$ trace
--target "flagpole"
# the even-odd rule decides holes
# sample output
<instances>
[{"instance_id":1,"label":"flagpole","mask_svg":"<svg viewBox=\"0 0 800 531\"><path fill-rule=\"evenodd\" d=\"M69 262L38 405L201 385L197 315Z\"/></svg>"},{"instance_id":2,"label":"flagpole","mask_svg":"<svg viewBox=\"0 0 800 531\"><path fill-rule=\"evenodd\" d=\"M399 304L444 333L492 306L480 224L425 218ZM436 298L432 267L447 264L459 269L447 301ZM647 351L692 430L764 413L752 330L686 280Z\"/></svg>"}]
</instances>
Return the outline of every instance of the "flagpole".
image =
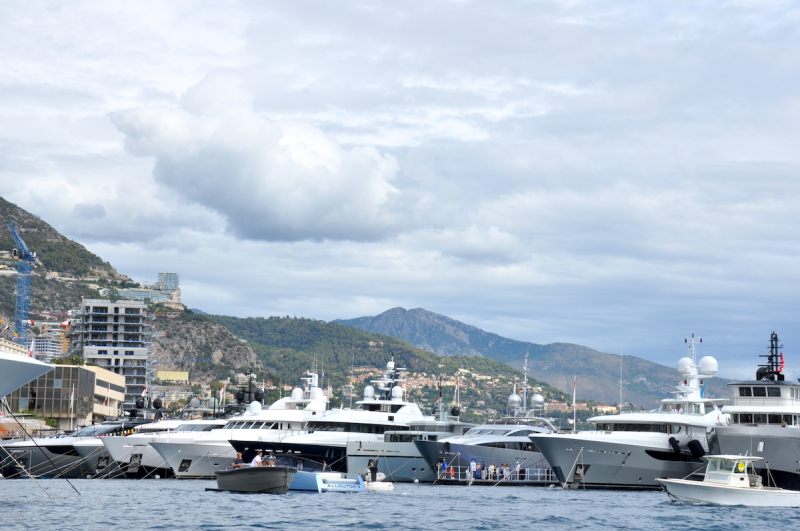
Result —
<instances>
[{"instance_id":1,"label":"flagpole","mask_svg":"<svg viewBox=\"0 0 800 531\"><path fill-rule=\"evenodd\" d=\"M576 378L577 377L573 376L573 429L577 434L576 412Z\"/></svg>"}]
</instances>

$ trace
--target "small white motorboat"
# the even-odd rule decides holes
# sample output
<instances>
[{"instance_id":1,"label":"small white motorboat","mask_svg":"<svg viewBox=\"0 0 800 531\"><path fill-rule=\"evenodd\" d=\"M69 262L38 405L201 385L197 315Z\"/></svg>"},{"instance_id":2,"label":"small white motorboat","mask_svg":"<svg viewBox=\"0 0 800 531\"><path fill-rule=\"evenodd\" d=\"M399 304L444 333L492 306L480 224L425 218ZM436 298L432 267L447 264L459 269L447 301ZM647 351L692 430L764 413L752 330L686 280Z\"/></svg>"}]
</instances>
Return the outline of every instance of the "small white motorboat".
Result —
<instances>
[{"instance_id":1,"label":"small white motorboat","mask_svg":"<svg viewBox=\"0 0 800 531\"><path fill-rule=\"evenodd\" d=\"M756 473L753 462L763 459L759 457L735 455L710 455L705 457L708 461L703 481L657 478L658 482L663 485L670 498L683 502L733 506L764 507L800 507L800 492L762 485L762 477Z\"/></svg>"}]
</instances>

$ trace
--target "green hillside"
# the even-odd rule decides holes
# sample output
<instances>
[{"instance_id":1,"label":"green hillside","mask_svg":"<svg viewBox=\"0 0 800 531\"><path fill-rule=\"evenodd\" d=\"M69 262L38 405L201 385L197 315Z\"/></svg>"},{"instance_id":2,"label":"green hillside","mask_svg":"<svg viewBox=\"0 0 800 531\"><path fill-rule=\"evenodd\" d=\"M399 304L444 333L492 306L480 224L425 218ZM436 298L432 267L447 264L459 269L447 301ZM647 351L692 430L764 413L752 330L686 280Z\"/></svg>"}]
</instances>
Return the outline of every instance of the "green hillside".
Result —
<instances>
[{"instance_id":1,"label":"green hillside","mask_svg":"<svg viewBox=\"0 0 800 531\"><path fill-rule=\"evenodd\" d=\"M462 368L469 373L461 372L462 403L469 418L476 418L475 411L488 409L504 413L506 399L513 389L514 379L522 381L522 373L502 363L481 356L461 356L441 357L394 338L365 332L351 327L309 319L282 317L256 318L238 318L223 316L207 316L248 342L259 355L269 378L275 382L296 383L299 374L313 367L326 375L326 382L336 391L349 383L352 369L368 367L382 369L388 360L394 358L397 364L408 369L409 378L418 378L422 375L452 377ZM436 398L437 391L431 379L428 385L410 392L410 397L425 406L432 407ZM529 380L530 385L549 398L565 400L565 394L544 383ZM454 390L451 386L445 393L445 399L449 401Z\"/></svg>"},{"instance_id":2,"label":"green hillside","mask_svg":"<svg viewBox=\"0 0 800 531\"><path fill-rule=\"evenodd\" d=\"M16 246L10 233L6 226L9 222L13 223L22 238L30 250L37 253L37 257L45 271L58 272L68 276L81 277L92 275L100 275L117 276L116 272L111 265L89 251L83 246L65 237L44 221L0 197L0 219L2 223L0 230L0 250L11 250Z\"/></svg>"}]
</instances>

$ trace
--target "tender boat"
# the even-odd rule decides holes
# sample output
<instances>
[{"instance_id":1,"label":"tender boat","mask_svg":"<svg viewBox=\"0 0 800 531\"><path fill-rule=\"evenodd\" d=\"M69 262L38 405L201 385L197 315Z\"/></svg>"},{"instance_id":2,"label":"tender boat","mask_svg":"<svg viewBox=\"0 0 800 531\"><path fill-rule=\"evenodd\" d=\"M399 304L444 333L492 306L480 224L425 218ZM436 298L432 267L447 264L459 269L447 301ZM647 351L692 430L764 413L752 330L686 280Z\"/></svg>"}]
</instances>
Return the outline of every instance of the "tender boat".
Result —
<instances>
[{"instance_id":1,"label":"tender boat","mask_svg":"<svg viewBox=\"0 0 800 531\"><path fill-rule=\"evenodd\" d=\"M236 469L216 471L217 490L244 493L255 493L286 494L297 470L293 467L279 466L250 466Z\"/></svg>"},{"instance_id":2,"label":"tender boat","mask_svg":"<svg viewBox=\"0 0 800 531\"><path fill-rule=\"evenodd\" d=\"M800 492L763 485L761 476L756 473L753 463L763 458L753 456L727 455L706 456L708 463L703 481L658 478L657 480L665 489L670 498L681 502L734 506L763 507L800 507Z\"/></svg>"}]
</instances>

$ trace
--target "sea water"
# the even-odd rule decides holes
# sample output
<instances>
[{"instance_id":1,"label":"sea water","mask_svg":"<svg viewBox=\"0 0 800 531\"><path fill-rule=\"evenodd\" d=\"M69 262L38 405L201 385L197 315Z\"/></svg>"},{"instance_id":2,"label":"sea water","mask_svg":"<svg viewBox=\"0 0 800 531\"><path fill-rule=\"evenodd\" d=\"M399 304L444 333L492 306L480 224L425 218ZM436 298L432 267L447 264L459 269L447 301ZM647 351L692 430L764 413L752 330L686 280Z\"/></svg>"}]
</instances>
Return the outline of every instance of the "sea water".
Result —
<instances>
[{"instance_id":1,"label":"sea water","mask_svg":"<svg viewBox=\"0 0 800 531\"><path fill-rule=\"evenodd\" d=\"M394 492L324 493L291 492L285 495L245 494L206 491L206 487L215 487L214 481L162 480L6 480L0 479L1 512L0 530L23 529L74 530L97 529L318 529L354 528L359 529L432 529L443 530L472 529L664 529L684 531L698 529L790 529L800 524L800 509L762 509L672 504L664 492L592 491L536 487L449 486L396 483Z\"/></svg>"}]
</instances>

